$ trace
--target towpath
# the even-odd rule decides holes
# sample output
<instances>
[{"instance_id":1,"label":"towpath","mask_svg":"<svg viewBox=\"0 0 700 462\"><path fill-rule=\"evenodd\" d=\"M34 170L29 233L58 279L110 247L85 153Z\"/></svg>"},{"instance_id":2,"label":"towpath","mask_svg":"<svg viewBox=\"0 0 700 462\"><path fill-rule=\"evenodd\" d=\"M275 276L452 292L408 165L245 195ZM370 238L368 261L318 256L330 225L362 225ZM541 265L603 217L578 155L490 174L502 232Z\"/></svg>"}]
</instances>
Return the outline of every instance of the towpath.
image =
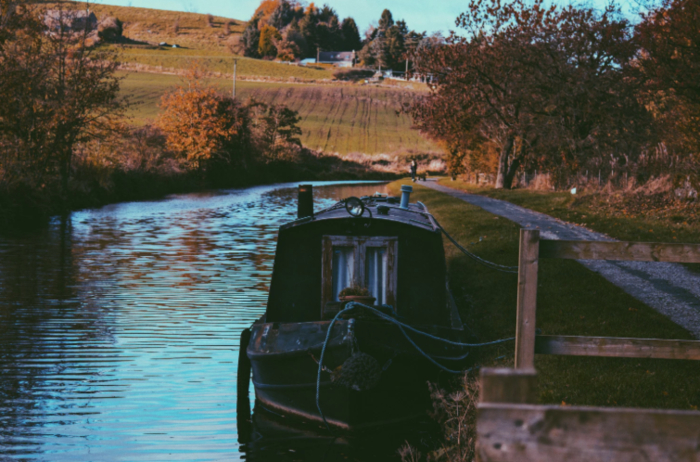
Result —
<instances>
[{"instance_id":1,"label":"towpath","mask_svg":"<svg viewBox=\"0 0 700 462\"><path fill-rule=\"evenodd\" d=\"M579 260L581 264L598 273L637 299L648 305L690 331L696 338L700 339L700 274L694 273L679 264L659 262L619 262ZM440 185L433 181L419 183L434 190L445 193L479 207L491 213L508 219L526 228L539 229L543 238L558 240L590 240L615 241L608 236L513 204L506 201L468 193Z\"/></svg>"}]
</instances>

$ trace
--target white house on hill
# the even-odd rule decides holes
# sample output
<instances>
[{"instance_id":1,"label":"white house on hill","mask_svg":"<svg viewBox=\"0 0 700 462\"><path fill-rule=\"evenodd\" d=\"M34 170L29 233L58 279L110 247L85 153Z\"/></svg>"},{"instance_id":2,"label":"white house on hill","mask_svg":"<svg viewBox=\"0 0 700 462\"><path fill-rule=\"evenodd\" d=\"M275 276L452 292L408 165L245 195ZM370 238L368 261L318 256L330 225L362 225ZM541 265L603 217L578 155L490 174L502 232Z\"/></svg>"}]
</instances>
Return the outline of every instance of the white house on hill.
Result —
<instances>
[{"instance_id":1,"label":"white house on hill","mask_svg":"<svg viewBox=\"0 0 700 462\"><path fill-rule=\"evenodd\" d=\"M317 58L316 63L325 64L331 64L337 67L353 67L355 63L356 57L355 51L344 52L336 51L325 52L320 50L317 54Z\"/></svg>"}]
</instances>

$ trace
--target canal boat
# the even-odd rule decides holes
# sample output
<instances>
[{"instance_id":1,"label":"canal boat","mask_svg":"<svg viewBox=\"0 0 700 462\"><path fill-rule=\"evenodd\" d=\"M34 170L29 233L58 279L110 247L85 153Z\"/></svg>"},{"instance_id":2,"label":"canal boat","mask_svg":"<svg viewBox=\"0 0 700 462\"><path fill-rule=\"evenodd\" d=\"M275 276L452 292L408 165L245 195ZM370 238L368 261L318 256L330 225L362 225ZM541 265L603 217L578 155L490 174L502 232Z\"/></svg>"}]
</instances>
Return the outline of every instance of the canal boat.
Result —
<instances>
[{"instance_id":1,"label":"canal boat","mask_svg":"<svg viewBox=\"0 0 700 462\"><path fill-rule=\"evenodd\" d=\"M445 257L440 226L422 203L410 203L411 186L402 186L402 198L380 195L345 199L322 211L314 213L311 186L302 184L299 190L298 219L280 227L266 313L242 335L239 365L239 389L245 396L251 367L257 406L279 415L346 431L355 431L396 423L424 415L429 402L429 382L436 382L445 371L463 370L472 362L474 352L466 342L471 340L461 321L447 284ZM366 296L361 303L343 295L348 287L365 289Z\"/></svg>"}]
</instances>

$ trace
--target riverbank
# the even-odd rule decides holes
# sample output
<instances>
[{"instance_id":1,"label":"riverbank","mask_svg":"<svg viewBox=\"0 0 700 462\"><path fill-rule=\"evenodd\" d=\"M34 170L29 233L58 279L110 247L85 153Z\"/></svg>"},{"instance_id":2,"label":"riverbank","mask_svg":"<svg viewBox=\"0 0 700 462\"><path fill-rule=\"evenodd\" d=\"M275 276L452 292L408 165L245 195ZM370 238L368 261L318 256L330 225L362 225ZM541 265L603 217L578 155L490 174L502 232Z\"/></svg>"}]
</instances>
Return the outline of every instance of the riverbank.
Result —
<instances>
[{"instance_id":1,"label":"riverbank","mask_svg":"<svg viewBox=\"0 0 700 462\"><path fill-rule=\"evenodd\" d=\"M674 361L604 358L537 356L536 362L539 378L539 402L546 404L585 405L694 409L700 404L700 385L695 378L697 365L687 361ZM593 272L574 261L549 260L541 262L539 276L538 327L546 334L693 339L690 333ZM446 242L448 273L463 321L485 341L514 336L517 276L493 271L474 262ZM422 201L448 232L472 252L488 260L510 266L517 265L519 226L456 198L413 184L415 189L412 199ZM443 460L469 460L473 453L473 418L464 414L465 410L472 409L478 393L474 380L474 372L469 386L451 395L436 393L435 407L445 426L446 445L442 452ZM513 367L513 346L508 344L487 350L480 358L480 366ZM399 187L405 180L390 184L393 195L398 193ZM454 420L456 411L461 408L462 418Z\"/></svg>"},{"instance_id":2,"label":"riverbank","mask_svg":"<svg viewBox=\"0 0 700 462\"><path fill-rule=\"evenodd\" d=\"M74 173L66 198L59 195L56 187L44 185L33 187L26 186L10 190L6 188L0 192L0 233L10 233L40 227L48 223L49 217L81 209L98 207L113 203L157 199L172 194L227 188L237 188L285 182L305 181L358 180L393 180L402 175L387 169L378 168L372 164L346 160L339 156L322 154L303 149L291 160L276 160L264 164L250 165L246 170L216 169L207 173L182 170L164 163L152 168L141 163L135 168L127 168L122 165L97 168L93 162L78 162L74 167Z\"/></svg>"}]
</instances>

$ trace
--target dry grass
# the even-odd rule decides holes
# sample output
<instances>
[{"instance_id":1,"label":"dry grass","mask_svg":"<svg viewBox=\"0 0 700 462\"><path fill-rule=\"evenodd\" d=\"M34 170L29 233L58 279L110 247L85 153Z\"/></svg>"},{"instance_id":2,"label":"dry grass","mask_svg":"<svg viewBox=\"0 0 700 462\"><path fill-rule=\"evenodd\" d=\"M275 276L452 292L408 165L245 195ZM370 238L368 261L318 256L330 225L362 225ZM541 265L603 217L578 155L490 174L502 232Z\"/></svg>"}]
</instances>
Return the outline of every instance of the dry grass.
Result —
<instances>
[{"instance_id":1,"label":"dry grass","mask_svg":"<svg viewBox=\"0 0 700 462\"><path fill-rule=\"evenodd\" d=\"M240 20L191 12L172 11L128 6L118 6L93 3L88 4L84 2L61 2L67 8L83 9L89 7L97 16L99 20L107 16L117 17L125 24L124 36L134 41L156 44L163 41L170 43L177 43L182 46L193 48L226 51L228 38L225 32L227 23L232 22L231 31L239 35L244 29L247 22ZM53 8L57 2L42 2L46 8ZM178 35L174 35L173 26L176 22L179 27ZM211 27L208 25L208 16L212 16Z\"/></svg>"}]
</instances>

